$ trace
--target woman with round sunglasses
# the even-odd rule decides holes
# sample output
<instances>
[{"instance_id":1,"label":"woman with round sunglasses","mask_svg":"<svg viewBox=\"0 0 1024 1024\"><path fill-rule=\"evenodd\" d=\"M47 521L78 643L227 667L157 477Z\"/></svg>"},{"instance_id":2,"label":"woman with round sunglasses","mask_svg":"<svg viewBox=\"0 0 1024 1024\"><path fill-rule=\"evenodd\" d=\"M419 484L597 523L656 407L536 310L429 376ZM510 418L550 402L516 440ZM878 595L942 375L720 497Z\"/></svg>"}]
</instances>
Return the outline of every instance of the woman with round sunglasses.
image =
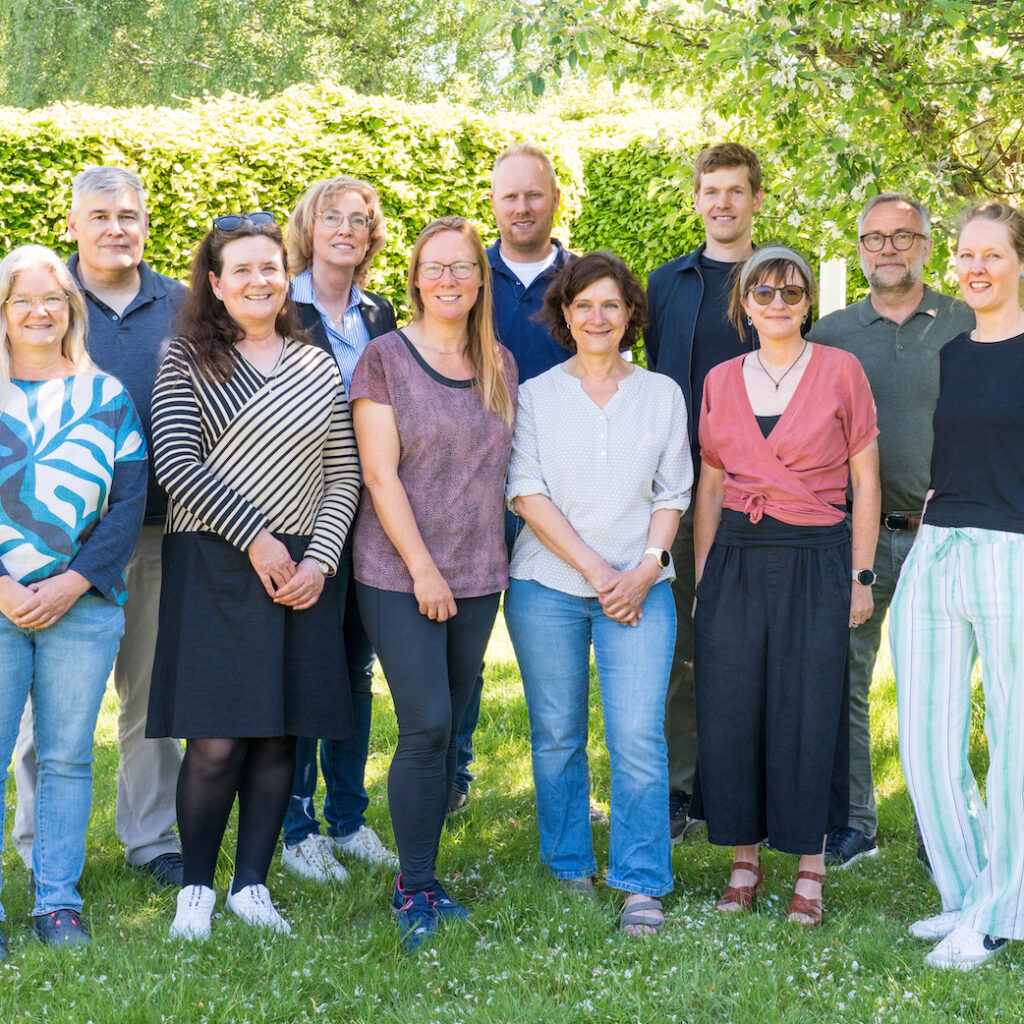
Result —
<instances>
[{"instance_id":1,"label":"woman with round sunglasses","mask_svg":"<svg viewBox=\"0 0 1024 1024\"><path fill-rule=\"evenodd\" d=\"M729 884L715 906L722 913L749 911L764 878L758 847L765 837L774 849L799 856L796 887L785 916L796 925L813 926L821 923L825 834L844 822L848 804L848 631L869 617L880 498L874 401L859 361L844 351L812 344L801 335L813 301L814 279L806 259L792 249L773 245L759 250L741 266L731 298L730 316L739 328L744 317L757 334L755 350L712 369L705 382L699 434L703 464L695 504L696 601L694 623L698 751L693 813L706 819L710 843L735 848ZM852 491L852 532L846 521L848 480Z\"/></svg>"},{"instance_id":2,"label":"woman with round sunglasses","mask_svg":"<svg viewBox=\"0 0 1024 1024\"><path fill-rule=\"evenodd\" d=\"M910 935L938 943L923 959L928 966L969 971L1002 953L1009 939L1024 939L1024 746L1020 738L1024 715L1024 599L1024 405L1021 382L1024 377L1024 214L1009 204L993 198L968 207L961 216L954 259L962 297L975 316L976 326L948 342L940 352L940 391L935 410L930 485L921 526L894 593L890 617L890 636L897 687L901 762L942 904L942 912L912 924ZM980 663L989 758L984 799L968 759L973 712L972 675L976 661Z\"/></svg>"},{"instance_id":3,"label":"woman with round sunglasses","mask_svg":"<svg viewBox=\"0 0 1024 1024\"><path fill-rule=\"evenodd\" d=\"M302 194L289 219L286 235L292 277L291 294L303 325L314 343L335 359L347 391L359 357L372 339L395 329L395 314L390 302L364 288L372 261L386 241L386 226L377 193L368 182L341 176L315 182ZM353 711L354 736L349 741L304 736L297 739L295 775L283 829L282 864L297 875L320 882L345 880L348 874L334 853L375 865L397 866L397 860L364 819L369 802L364 783L372 717L372 681L375 656L359 613L351 571L351 536L344 547L338 573L346 594L342 630ZM318 747L325 791L323 810L326 834L321 834L314 801Z\"/></svg>"},{"instance_id":4,"label":"woman with round sunglasses","mask_svg":"<svg viewBox=\"0 0 1024 1024\"><path fill-rule=\"evenodd\" d=\"M432 938L439 920L463 919L469 912L447 893L435 874L438 848L456 764L457 731L487 645L501 593L508 585L508 559L504 541L504 480L510 454L517 393L515 360L493 335L489 265L476 229L462 217L443 217L429 224L419 235L411 255L407 292L416 316L405 328L372 340L357 365L350 395L365 480L354 537L354 575L361 614L394 700L400 732L388 779L390 811L401 866L392 901L404 949L411 951Z\"/></svg>"},{"instance_id":5,"label":"woman with round sunglasses","mask_svg":"<svg viewBox=\"0 0 1024 1024\"><path fill-rule=\"evenodd\" d=\"M188 743L178 782L177 811L185 874L170 935L188 939L208 938L215 899L214 878L221 841L236 794L239 806L237 842L226 908L250 925L287 933L290 929L272 903L265 881L292 787L296 736L347 737L351 734L351 710L340 629L345 590L336 574L358 496L359 468L345 391L334 359L305 338L288 295L287 261L282 236L270 213L218 217L193 256L190 294L181 306L174 338L157 377L152 405L155 471L169 496L158 637L146 735L185 737Z\"/></svg>"},{"instance_id":6,"label":"woman with round sunglasses","mask_svg":"<svg viewBox=\"0 0 1024 1024\"><path fill-rule=\"evenodd\" d=\"M50 250L34 244L14 248L0 264L0 545L0 823L5 809L3 787L27 697L32 697L39 776L34 804L33 883L33 932L44 943L61 946L89 942L78 884L85 863L87 826L92 800L93 742L98 713L124 627L125 582L123 574L142 526L147 479L145 442L141 424L123 385L95 367L86 352L87 313L84 298L65 264ZM7 941L0 933L0 961L6 957Z\"/></svg>"}]
</instances>

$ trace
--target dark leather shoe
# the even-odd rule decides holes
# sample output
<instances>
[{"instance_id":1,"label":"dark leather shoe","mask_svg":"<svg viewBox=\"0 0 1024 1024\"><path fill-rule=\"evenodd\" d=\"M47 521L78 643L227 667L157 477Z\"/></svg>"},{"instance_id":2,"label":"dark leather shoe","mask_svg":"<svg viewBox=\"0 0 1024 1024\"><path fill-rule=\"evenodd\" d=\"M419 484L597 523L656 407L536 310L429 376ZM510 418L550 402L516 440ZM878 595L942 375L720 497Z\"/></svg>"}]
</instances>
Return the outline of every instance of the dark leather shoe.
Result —
<instances>
[{"instance_id":1,"label":"dark leather shoe","mask_svg":"<svg viewBox=\"0 0 1024 1024\"><path fill-rule=\"evenodd\" d=\"M180 853L172 851L159 855L141 866L141 870L147 873L162 886L173 888L181 888L183 883L183 859Z\"/></svg>"}]
</instances>

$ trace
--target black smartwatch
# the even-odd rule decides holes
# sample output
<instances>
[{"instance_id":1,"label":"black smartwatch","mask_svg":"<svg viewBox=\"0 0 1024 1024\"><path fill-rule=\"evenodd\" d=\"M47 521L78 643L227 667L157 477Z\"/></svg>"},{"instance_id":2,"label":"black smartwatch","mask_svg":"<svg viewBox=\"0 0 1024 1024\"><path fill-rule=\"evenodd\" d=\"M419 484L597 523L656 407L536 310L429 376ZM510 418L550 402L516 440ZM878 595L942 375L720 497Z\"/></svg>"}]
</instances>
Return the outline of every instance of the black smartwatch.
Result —
<instances>
[{"instance_id":1,"label":"black smartwatch","mask_svg":"<svg viewBox=\"0 0 1024 1024\"><path fill-rule=\"evenodd\" d=\"M863 569L859 570L853 570L852 575L852 580L864 586L871 586L875 582L877 577L875 572L871 569Z\"/></svg>"}]
</instances>

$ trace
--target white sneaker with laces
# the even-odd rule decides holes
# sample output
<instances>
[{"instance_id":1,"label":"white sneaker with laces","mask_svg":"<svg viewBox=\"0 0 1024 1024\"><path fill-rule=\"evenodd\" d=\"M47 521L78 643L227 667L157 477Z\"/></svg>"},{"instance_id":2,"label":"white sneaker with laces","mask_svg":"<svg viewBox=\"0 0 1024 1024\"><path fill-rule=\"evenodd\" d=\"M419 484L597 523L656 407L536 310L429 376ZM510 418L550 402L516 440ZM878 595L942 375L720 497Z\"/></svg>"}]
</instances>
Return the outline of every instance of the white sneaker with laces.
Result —
<instances>
[{"instance_id":1,"label":"white sneaker with laces","mask_svg":"<svg viewBox=\"0 0 1024 1024\"><path fill-rule=\"evenodd\" d=\"M177 909L175 918L171 925L169 932L169 937L203 941L209 938L211 931L211 919L216 897L214 890L202 885L190 885L182 888L177 895Z\"/></svg>"},{"instance_id":2,"label":"white sneaker with laces","mask_svg":"<svg viewBox=\"0 0 1024 1024\"><path fill-rule=\"evenodd\" d=\"M315 833L309 835L294 847L284 846L281 856L282 865L301 877L320 882L336 881L343 882L349 877L346 870L337 860L332 851L332 842L325 836Z\"/></svg>"},{"instance_id":3,"label":"white sneaker with laces","mask_svg":"<svg viewBox=\"0 0 1024 1024\"><path fill-rule=\"evenodd\" d=\"M383 865L396 870L399 866L399 859L386 848L373 829L363 825L350 837L344 840L332 837L330 841L338 852L344 856L353 856L375 866Z\"/></svg>"},{"instance_id":4,"label":"white sneaker with laces","mask_svg":"<svg viewBox=\"0 0 1024 1024\"><path fill-rule=\"evenodd\" d=\"M965 925L957 925L924 959L925 964L930 967L968 971L981 965L999 955L1007 944L1007 939L995 938L977 931Z\"/></svg>"},{"instance_id":5,"label":"white sneaker with laces","mask_svg":"<svg viewBox=\"0 0 1024 1024\"><path fill-rule=\"evenodd\" d=\"M234 892L229 891L226 902L226 907L250 926L265 928L289 935L291 930L287 922L283 919L274 906L266 885L252 884Z\"/></svg>"},{"instance_id":6,"label":"white sneaker with laces","mask_svg":"<svg viewBox=\"0 0 1024 1024\"><path fill-rule=\"evenodd\" d=\"M960 915L960 910L948 910L941 913L912 923L907 930L912 937L933 941L944 938L952 932L957 925Z\"/></svg>"}]
</instances>

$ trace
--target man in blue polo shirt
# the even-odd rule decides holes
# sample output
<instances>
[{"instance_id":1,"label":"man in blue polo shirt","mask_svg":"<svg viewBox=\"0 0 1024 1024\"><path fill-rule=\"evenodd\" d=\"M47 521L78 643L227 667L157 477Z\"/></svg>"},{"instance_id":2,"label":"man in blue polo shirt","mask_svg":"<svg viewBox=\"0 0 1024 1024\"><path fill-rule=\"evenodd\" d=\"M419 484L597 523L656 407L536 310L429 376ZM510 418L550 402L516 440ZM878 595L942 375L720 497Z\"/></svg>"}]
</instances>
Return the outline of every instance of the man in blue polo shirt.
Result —
<instances>
[{"instance_id":1,"label":"man in blue polo shirt","mask_svg":"<svg viewBox=\"0 0 1024 1024\"><path fill-rule=\"evenodd\" d=\"M534 321L553 277L573 257L551 233L561 196L554 168L547 154L537 146L523 142L509 146L496 158L492 179L491 202L500 238L487 250L492 278L494 327L500 342L512 352L517 364L520 383L542 373L573 355L557 343L543 322ZM468 767L473 758L472 736L478 721L483 680L481 672L460 726L457 771L449 803L450 814L467 807L469 786L473 777ZM506 540L510 551L518 530L519 520L506 512Z\"/></svg>"},{"instance_id":2,"label":"man in blue polo shirt","mask_svg":"<svg viewBox=\"0 0 1024 1024\"><path fill-rule=\"evenodd\" d=\"M117 377L127 387L151 445L151 394L164 342L170 335L172 321L186 290L181 284L153 271L141 257L149 229L143 186L135 173L118 167L97 166L84 169L74 180L67 232L79 247L68 263L87 300L89 353L100 368ZM151 671L155 647L161 575L160 554L167 499L155 480L151 461L145 520L137 546L125 572L128 593L124 634L113 672L120 705L118 724L119 760L117 783L116 833L126 848L126 859L165 885L181 885L182 860L175 830L175 792L182 752L178 739L146 739L145 732ZM31 866L36 768L30 703L22 721L15 766L18 800L12 839L25 864Z\"/></svg>"}]
</instances>

